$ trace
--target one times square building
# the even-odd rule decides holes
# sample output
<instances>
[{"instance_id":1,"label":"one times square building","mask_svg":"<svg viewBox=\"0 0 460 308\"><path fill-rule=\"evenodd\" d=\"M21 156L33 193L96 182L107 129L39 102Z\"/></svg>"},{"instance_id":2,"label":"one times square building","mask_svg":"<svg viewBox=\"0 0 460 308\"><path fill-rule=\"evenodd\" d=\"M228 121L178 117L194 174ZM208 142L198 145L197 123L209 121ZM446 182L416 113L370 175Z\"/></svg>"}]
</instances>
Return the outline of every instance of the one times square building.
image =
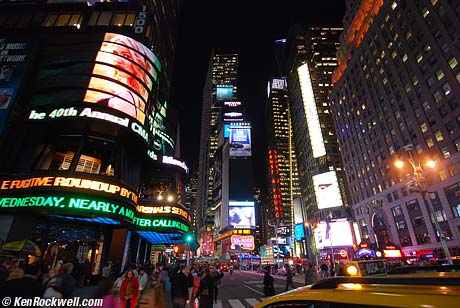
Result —
<instances>
[{"instance_id":1,"label":"one times square building","mask_svg":"<svg viewBox=\"0 0 460 308\"><path fill-rule=\"evenodd\" d=\"M58 1L4 2L0 3L0 90L1 94L0 113L0 235L3 242L30 240L40 247L42 261L51 268L58 259L91 263L94 274L98 274L103 262L110 260L122 266L128 262L146 262L150 256L151 243L165 244L180 243L191 225L191 216L182 206L185 199L183 180L187 168L177 157L173 158L177 122L169 101L170 83L173 66L179 4L174 1L84 2L67 0L65 4Z\"/></svg>"}]
</instances>

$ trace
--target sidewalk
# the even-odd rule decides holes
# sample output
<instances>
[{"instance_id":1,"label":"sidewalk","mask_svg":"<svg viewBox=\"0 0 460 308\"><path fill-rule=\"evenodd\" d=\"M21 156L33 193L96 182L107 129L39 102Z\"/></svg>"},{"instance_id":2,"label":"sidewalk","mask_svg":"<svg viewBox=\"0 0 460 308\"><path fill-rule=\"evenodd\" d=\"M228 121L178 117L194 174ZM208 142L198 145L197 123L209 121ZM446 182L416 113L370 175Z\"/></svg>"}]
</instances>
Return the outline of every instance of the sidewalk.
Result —
<instances>
[{"instance_id":1,"label":"sidewalk","mask_svg":"<svg viewBox=\"0 0 460 308\"><path fill-rule=\"evenodd\" d=\"M152 288L148 288L143 294L139 301L139 307L141 308L145 307L154 308L153 306L154 298L154 289ZM166 289L165 296L167 307L172 307L172 301L170 295L170 284L168 281L166 284Z\"/></svg>"}]
</instances>

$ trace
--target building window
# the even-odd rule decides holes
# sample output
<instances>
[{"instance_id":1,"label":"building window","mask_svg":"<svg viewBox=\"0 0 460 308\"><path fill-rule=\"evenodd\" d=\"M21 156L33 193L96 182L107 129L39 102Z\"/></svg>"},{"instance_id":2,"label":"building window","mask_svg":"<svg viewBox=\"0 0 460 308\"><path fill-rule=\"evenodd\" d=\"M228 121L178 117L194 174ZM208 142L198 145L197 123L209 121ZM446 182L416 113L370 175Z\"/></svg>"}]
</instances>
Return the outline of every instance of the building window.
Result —
<instances>
[{"instance_id":1,"label":"building window","mask_svg":"<svg viewBox=\"0 0 460 308\"><path fill-rule=\"evenodd\" d=\"M460 217L460 204L455 205L457 206L453 206L451 207L452 211L453 214L455 218L456 218Z\"/></svg>"},{"instance_id":2,"label":"building window","mask_svg":"<svg viewBox=\"0 0 460 308\"><path fill-rule=\"evenodd\" d=\"M443 79L445 75L441 69L438 69L440 70L436 71L436 78L439 80Z\"/></svg>"},{"instance_id":3,"label":"building window","mask_svg":"<svg viewBox=\"0 0 460 308\"><path fill-rule=\"evenodd\" d=\"M394 217L400 216L402 215L402 211L401 206L397 206L392 208L392 213Z\"/></svg>"},{"instance_id":4,"label":"building window","mask_svg":"<svg viewBox=\"0 0 460 308\"><path fill-rule=\"evenodd\" d=\"M447 147L443 147L441 150L442 154L444 158L449 158L451 156L449 151Z\"/></svg>"},{"instance_id":5,"label":"building window","mask_svg":"<svg viewBox=\"0 0 460 308\"><path fill-rule=\"evenodd\" d=\"M442 132L439 130L438 129L435 133L435 137L437 142L443 141L444 139Z\"/></svg>"},{"instance_id":6,"label":"building window","mask_svg":"<svg viewBox=\"0 0 460 308\"><path fill-rule=\"evenodd\" d=\"M451 88L449 84L450 83L445 83L442 87L444 94L447 95L451 93Z\"/></svg>"},{"instance_id":7,"label":"building window","mask_svg":"<svg viewBox=\"0 0 460 308\"><path fill-rule=\"evenodd\" d=\"M433 94L433 98L437 104L438 103L441 101L442 101L442 96L440 92L438 91L437 91Z\"/></svg>"},{"instance_id":8,"label":"building window","mask_svg":"<svg viewBox=\"0 0 460 308\"><path fill-rule=\"evenodd\" d=\"M438 221L439 222L447 221L447 217L445 211L443 210L438 210L434 212L436 213L435 214Z\"/></svg>"},{"instance_id":9,"label":"building window","mask_svg":"<svg viewBox=\"0 0 460 308\"><path fill-rule=\"evenodd\" d=\"M454 139L454 144L457 151L458 152L460 152L460 138L459 138L455 140Z\"/></svg>"},{"instance_id":10,"label":"building window","mask_svg":"<svg viewBox=\"0 0 460 308\"><path fill-rule=\"evenodd\" d=\"M449 63L449 65L453 70L458 64L458 62L456 58L454 57L450 59L448 63Z\"/></svg>"},{"instance_id":11,"label":"building window","mask_svg":"<svg viewBox=\"0 0 460 308\"><path fill-rule=\"evenodd\" d=\"M359 220L359 225L362 227L366 227L367 225L366 221L364 218Z\"/></svg>"},{"instance_id":12,"label":"building window","mask_svg":"<svg viewBox=\"0 0 460 308\"><path fill-rule=\"evenodd\" d=\"M400 231L406 230L407 229L407 225L405 221L397 221L396 224L397 229Z\"/></svg>"},{"instance_id":13,"label":"building window","mask_svg":"<svg viewBox=\"0 0 460 308\"><path fill-rule=\"evenodd\" d=\"M430 148L434 146L434 142L432 138L431 137L427 137L429 138L426 138L426 143L428 147L429 148Z\"/></svg>"},{"instance_id":14,"label":"building window","mask_svg":"<svg viewBox=\"0 0 460 308\"><path fill-rule=\"evenodd\" d=\"M447 174L445 170L440 170L438 173L440 180L443 181L447 179L448 178ZM449 155L446 157L444 158L448 158L450 155L449 152L447 152Z\"/></svg>"},{"instance_id":15,"label":"building window","mask_svg":"<svg viewBox=\"0 0 460 308\"><path fill-rule=\"evenodd\" d=\"M423 133L425 133L428 129L428 127L426 123L424 123L420 125L420 128Z\"/></svg>"}]
</instances>

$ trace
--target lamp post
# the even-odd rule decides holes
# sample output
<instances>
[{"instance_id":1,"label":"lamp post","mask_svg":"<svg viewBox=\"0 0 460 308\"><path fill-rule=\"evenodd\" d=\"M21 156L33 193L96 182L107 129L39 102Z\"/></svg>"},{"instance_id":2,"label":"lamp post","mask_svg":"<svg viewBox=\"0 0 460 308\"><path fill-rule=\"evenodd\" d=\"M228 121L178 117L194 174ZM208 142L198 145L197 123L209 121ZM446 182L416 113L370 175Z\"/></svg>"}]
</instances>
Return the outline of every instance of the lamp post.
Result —
<instances>
[{"instance_id":1,"label":"lamp post","mask_svg":"<svg viewBox=\"0 0 460 308\"><path fill-rule=\"evenodd\" d=\"M276 242L277 248L278 246L277 259L277 263L279 267L279 260L280 250L278 240L278 231L277 233L278 223L276 222L273 224L268 223L268 227L269 226L274 228L274 234ZM274 252L274 249L273 250Z\"/></svg>"},{"instance_id":2,"label":"lamp post","mask_svg":"<svg viewBox=\"0 0 460 308\"><path fill-rule=\"evenodd\" d=\"M445 237L442 231L432 203L429 197L427 199L427 193L428 193L426 180L423 174L423 170L421 165L419 161L415 162L412 154L413 144L405 145L404 148L408 154L408 160L413 170L415 184L419 187L417 191L421 193L424 201L427 203L430 212L433 217L437 234L440 238L441 244L443 249L449 265L453 264L451 256L449 252ZM398 160L394 163L396 167L401 169L404 165L404 162L402 160ZM434 168L436 163L433 161L429 161L426 165L427 167Z\"/></svg>"}]
</instances>

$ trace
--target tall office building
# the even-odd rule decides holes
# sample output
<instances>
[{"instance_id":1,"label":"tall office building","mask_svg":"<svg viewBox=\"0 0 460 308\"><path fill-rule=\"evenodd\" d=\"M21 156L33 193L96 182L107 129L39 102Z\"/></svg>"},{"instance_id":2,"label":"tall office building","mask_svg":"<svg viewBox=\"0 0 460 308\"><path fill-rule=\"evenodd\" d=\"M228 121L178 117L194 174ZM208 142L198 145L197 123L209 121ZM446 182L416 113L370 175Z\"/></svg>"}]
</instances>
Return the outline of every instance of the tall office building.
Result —
<instances>
[{"instance_id":1,"label":"tall office building","mask_svg":"<svg viewBox=\"0 0 460 308\"><path fill-rule=\"evenodd\" d=\"M213 50L203 90L203 95L200 142L198 190L195 208L197 226L203 229L198 233L210 232L214 223L214 216L212 211L207 210L212 204L212 199L214 184L214 156L218 146L219 131L221 128L221 111L222 103L225 99L230 101L237 98L238 90L237 74L238 64L238 54L215 54Z\"/></svg>"},{"instance_id":2,"label":"tall office building","mask_svg":"<svg viewBox=\"0 0 460 308\"><path fill-rule=\"evenodd\" d=\"M306 246L311 252L318 251L321 257L326 257L334 246L333 254L342 249L351 253L353 244L350 225L346 209L348 205L348 195L342 170L342 164L328 98L328 94L332 86L331 76L337 65L336 54L342 29L338 27L322 27L316 26L304 27L297 25L292 28L287 39L277 41L278 61L281 72L287 74L289 90L289 105L300 184L300 196L298 203L301 208L297 212L313 231L313 235ZM332 227L332 232L342 233L346 232L351 236L349 241L337 241L333 243L324 240L327 220ZM309 258L314 257L310 252Z\"/></svg>"},{"instance_id":3,"label":"tall office building","mask_svg":"<svg viewBox=\"0 0 460 308\"><path fill-rule=\"evenodd\" d=\"M333 77L334 86L331 96L331 103L354 211L363 239L381 248L390 243L402 249L403 256L424 260L445 258L440 241L440 235L446 240L451 254L458 256L458 247L460 243L460 126L460 64L460 25L458 1L350 1L346 15L345 30L341 38L341 46L338 53L339 65ZM411 187L406 186L415 177L411 167L401 171L394 167L393 160L398 157L407 162L410 154L417 166L419 162L424 170L420 174L426 182L422 189L430 192L427 201ZM433 159L437 162L435 170L427 170L424 165L426 159ZM435 216L439 223L441 232L436 232Z\"/></svg>"},{"instance_id":4,"label":"tall office building","mask_svg":"<svg viewBox=\"0 0 460 308\"><path fill-rule=\"evenodd\" d=\"M295 251L293 238L294 218L294 199L300 196L300 191L297 167L297 163L293 146L293 136L291 127L288 90L287 81L285 78L273 78L268 84L268 96L265 108L265 113L268 150L268 189L270 200L270 207L268 217L263 216L272 224L287 228L282 236L277 236L273 228L268 229L271 233L271 238L278 238L286 248L282 251L289 252L292 257Z\"/></svg>"}]
</instances>

